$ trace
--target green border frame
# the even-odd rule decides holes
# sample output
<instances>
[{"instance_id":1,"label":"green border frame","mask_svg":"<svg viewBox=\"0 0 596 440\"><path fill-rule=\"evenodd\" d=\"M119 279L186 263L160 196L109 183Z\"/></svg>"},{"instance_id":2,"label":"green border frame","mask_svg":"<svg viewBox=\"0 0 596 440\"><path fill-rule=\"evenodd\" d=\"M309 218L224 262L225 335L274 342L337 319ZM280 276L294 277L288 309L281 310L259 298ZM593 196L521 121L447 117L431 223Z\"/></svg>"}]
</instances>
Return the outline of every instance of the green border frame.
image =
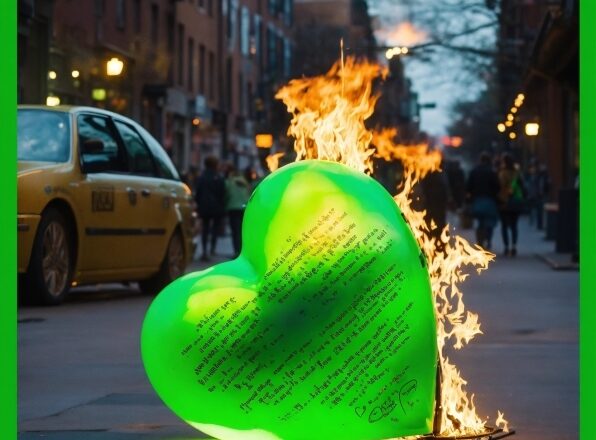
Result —
<instances>
[{"instance_id":1,"label":"green border frame","mask_svg":"<svg viewBox=\"0 0 596 440\"><path fill-rule=\"evenodd\" d=\"M17 325L16 314L16 234L17 230L16 219L16 175L17 171L16 148L16 104L17 6L17 2L8 0L2 4L0 15L0 40L3 46L0 70L0 115L2 138L2 147L0 151L0 186L3 196L0 205L0 231L2 231L2 246L0 246L0 262L2 266L0 301L0 338L2 338L0 364L0 437L7 440L16 438L17 426L17 364L16 351L17 347L16 329Z\"/></svg>"},{"instance_id":2,"label":"green border frame","mask_svg":"<svg viewBox=\"0 0 596 440\"><path fill-rule=\"evenodd\" d=\"M0 186L4 195L0 207L0 229L3 233L3 244L0 248L0 261L2 265L2 293L0 297L0 337L2 341L2 352L0 364L0 437L9 440L17 437L17 393L16 282L16 148L9 147L16 144L16 79L17 1L6 1L2 6L0 16L0 40L3 44L3 61L0 67L0 116L4 149L0 149ZM596 384L596 354L594 339L594 319L593 314L596 309L596 278L590 269L595 267L596 233L596 204L592 199L591 188L596 188L596 174L593 169L596 158L596 118L594 112L596 93L596 34L592 20L596 18L596 3L592 0L581 0L580 5L580 185L584 190L580 192L580 412L580 438L587 440L592 437Z\"/></svg>"},{"instance_id":3,"label":"green border frame","mask_svg":"<svg viewBox=\"0 0 596 440\"><path fill-rule=\"evenodd\" d=\"M593 270L596 266L594 252L596 248L596 204L593 198L593 191L596 186L596 175L594 166L596 159L596 119L594 115L596 92L596 35L594 28L594 19L596 19L596 2L592 0L580 0L580 155L580 217L580 306L579 317L580 339L580 407L579 419L580 427L580 438L588 440L594 437L594 413L596 385L596 354L594 338L594 312L596 308L596 277Z\"/></svg>"}]
</instances>

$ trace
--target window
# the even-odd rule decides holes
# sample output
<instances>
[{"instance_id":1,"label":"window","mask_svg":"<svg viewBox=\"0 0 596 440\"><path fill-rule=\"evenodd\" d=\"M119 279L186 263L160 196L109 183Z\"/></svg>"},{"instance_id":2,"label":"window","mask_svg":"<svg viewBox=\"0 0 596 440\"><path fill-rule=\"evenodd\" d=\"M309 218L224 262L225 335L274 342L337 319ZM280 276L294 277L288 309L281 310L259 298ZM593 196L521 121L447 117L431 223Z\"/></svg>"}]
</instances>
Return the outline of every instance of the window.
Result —
<instances>
[{"instance_id":1,"label":"window","mask_svg":"<svg viewBox=\"0 0 596 440\"><path fill-rule=\"evenodd\" d=\"M211 50L209 53L209 98L214 100L215 96L215 58L214 54Z\"/></svg>"},{"instance_id":2,"label":"window","mask_svg":"<svg viewBox=\"0 0 596 440\"><path fill-rule=\"evenodd\" d=\"M156 4L151 4L151 40L154 45L158 44L159 32L159 6Z\"/></svg>"},{"instance_id":3,"label":"window","mask_svg":"<svg viewBox=\"0 0 596 440\"><path fill-rule=\"evenodd\" d=\"M130 125L120 121L116 120L115 124L124 143L128 159L129 167L129 171L134 174L149 176L155 176L155 169L152 157L143 140L136 130Z\"/></svg>"},{"instance_id":4,"label":"window","mask_svg":"<svg viewBox=\"0 0 596 440\"><path fill-rule=\"evenodd\" d=\"M241 18L240 25L241 29L239 34L240 36L240 45L241 53L245 56L249 56L250 44L250 34L249 36L250 28L250 13L247 7L243 6L241 9Z\"/></svg>"},{"instance_id":5,"label":"window","mask_svg":"<svg viewBox=\"0 0 596 440\"><path fill-rule=\"evenodd\" d=\"M68 114L59 112L38 110L18 110L18 160L27 161L58 162L66 162L70 156L70 124Z\"/></svg>"},{"instance_id":6,"label":"window","mask_svg":"<svg viewBox=\"0 0 596 440\"><path fill-rule=\"evenodd\" d=\"M187 63L188 73L187 84L188 90L192 93L194 93L194 54L194 41L191 37L188 40L188 56Z\"/></svg>"},{"instance_id":7,"label":"window","mask_svg":"<svg viewBox=\"0 0 596 440\"><path fill-rule=\"evenodd\" d=\"M157 166L159 177L171 180L179 181L180 179L177 171L163 148L143 127L139 127L139 130L153 156L153 158Z\"/></svg>"},{"instance_id":8,"label":"window","mask_svg":"<svg viewBox=\"0 0 596 440\"><path fill-rule=\"evenodd\" d=\"M125 14L125 0L117 0L116 3L116 22L117 28L121 30L125 28L126 15Z\"/></svg>"},{"instance_id":9,"label":"window","mask_svg":"<svg viewBox=\"0 0 596 440\"><path fill-rule=\"evenodd\" d=\"M133 10L134 30L136 34L140 33L142 29L142 15L141 0L133 0Z\"/></svg>"},{"instance_id":10,"label":"window","mask_svg":"<svg viewBox=\"0 0 596 440\"><path fill-rule=\"evenodd\" d=\"M126 158L125 153L121 151L112 125L107 117L89 114L82 114L77 117L78 127L78 139L81 156L85 171L90 173L110 171L123 172L127 172ZM91 141L100 141L104 147L101 150L88 152L84 151L85 147Z\"/></svg>"},{"instance_id":11,"label":"window","mask_svg":"<svg viewBox=\"0 0 596 440\"><path fill-rule=\"evenodd\" d=\"M199 93L203 95L205 95L205 46L201 44L199 47Z\"/></svg>"},{"instance_id":12,"label":"window","mask_svg":"<svg viewBox=\"0 0 596 440\"><path fill-rule=\"evenodd\" d=\"M179 85L183 85L184 55L184 27L181 23L178 26L178 73L177 77Z\"/></svg>"}]
</instances>

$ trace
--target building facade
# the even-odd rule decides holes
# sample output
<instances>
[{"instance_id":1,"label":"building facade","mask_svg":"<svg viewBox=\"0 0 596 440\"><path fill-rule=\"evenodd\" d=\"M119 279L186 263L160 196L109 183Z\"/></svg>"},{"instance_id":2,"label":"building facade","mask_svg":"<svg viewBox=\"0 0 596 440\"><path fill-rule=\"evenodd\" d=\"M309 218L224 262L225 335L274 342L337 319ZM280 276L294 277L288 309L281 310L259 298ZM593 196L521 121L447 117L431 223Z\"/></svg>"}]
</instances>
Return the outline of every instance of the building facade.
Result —
<instances>
[{"instance_id":1,"label":"building facade","mask_svg":"<svg viewBox=\"0 0 596 440\"><path fill-rule=\"evenodd\" d=\"M19 103L36 103L92 105L128 115L141 123L160 141L180 170L185 171L192 166L200 167L203 157L213 154L242 168L258 164L254 135L259 130L268 128L268 123L274 116L272 99L274 87L289 78L293 45L290 35L293 13L293 0L54 0L47 15L46 66L36 63L28 56L20 75L20 89L31 90L34 80L43 86L35 93L19 93ZM32 52L36 40L32 36L23 46L19 36L19 52L22 46Z\"/></svg>"}]
</instances>

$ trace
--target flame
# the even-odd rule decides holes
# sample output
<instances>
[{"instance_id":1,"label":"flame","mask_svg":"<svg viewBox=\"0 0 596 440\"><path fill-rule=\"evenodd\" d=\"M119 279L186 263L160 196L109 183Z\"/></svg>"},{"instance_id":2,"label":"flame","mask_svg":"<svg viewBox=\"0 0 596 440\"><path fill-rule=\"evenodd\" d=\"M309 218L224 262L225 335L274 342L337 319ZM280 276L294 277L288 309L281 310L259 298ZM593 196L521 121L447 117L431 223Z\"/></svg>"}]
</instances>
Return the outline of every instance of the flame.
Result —
<instances>
[{"instance_id":1,"label":"flame","mask_svg":"<svg viewBox=\"0 0 596 440\"><path fill-rule=\"evenodd\" d=\"M394 199L407 219L417 241L427 257L437 321L437 339L442 373L441 390L440 435L450 436L481 433L487 430L485 422L477 415L473 395L469 397L465 387L467 383L461 376L459 371L444 354L444 349L449 342L455 349L460 349L481 333L478 315L466 310L460 285L468 276L466 269L485 270L495 256L459 236L450 236L448 225L441 231L436 231L436 226L425 223L425 211L417 211L412 205L414 186L429 173L440 169L441 155L439 151L430 151L428 144L402 145L393 142L398 132L394 129L369 130L363 122L372 115L378 96L373 93L373 81L386 73L380 66L367 62L357 62L351 57L345 62L336 63L327 74L309 78L295 79L278 91L275 97L282 100L293 117L287 133L295 138L294 147L297 153L297 160L316 158L340 162L362 172L372 173L372 156L387 160L401 160L404 167L404 179ZM498 412L497 425L508 429L503 414Z\"/></svg>"},{"instance_id":2,"label":"flame","mask_svg":"<svg viewBox=\"0 0 596 440\"><path fill-rule=\"evenodd\" d=\"M271 154L266 157L266 161L268 169L272 172L278 169L279 167L279 160L286 154L283 152L279 152L277 153Z\"/></svg>"},{"instance_id":3,"label":"flame","mask_svg":"<svg viewBox=\"0 0 596 440\"><path fill-rule=\"evenodd\" d=\"M381 28L376 33L379 40L384 41L389 45L406 46L406 47L420 44L428 39L428 34L423 30L416 27L410 22L402 22L391 28Z\"/></svg>"},{"instance_id":4,"label":"flame","mask_svg":"<svg viewBox=\"0 0 596 440\"><path fill-rule=\"evenodd\" d=\"M275 98L282 100L293 117L287 134L295 138L294 147L297 153L297 160L312 159L318 158L343 163L362 172L372 173L372 162L371 157L375 150L369 146L373 135L365 126L364 121L372 115L378 96L372 93L373 80L380 76L385 76L387 71L377 64L367 62L357 63L354 58L348 57L345 63L337 62L326 75L309 78L295 79L278 91Z\"/></svg>"}]
</instances>

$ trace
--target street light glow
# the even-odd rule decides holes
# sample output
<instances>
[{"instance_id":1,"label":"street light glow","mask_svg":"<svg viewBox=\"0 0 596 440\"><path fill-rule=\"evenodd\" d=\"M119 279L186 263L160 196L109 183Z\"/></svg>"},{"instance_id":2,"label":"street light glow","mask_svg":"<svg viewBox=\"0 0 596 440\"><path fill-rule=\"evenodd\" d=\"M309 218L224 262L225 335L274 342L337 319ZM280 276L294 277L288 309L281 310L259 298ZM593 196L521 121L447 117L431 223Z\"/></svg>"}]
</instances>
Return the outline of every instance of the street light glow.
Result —
<instances>
[{"instance_id":1,"label":"street light glow","mask_svg":"<svg viewBox=\"0 0 596 440\"><path fill-rule=\"evenodd\" d=\"M511 113L507 115L507 120L509 121L513 121L514 118L512 114Z\"/></svg>"},{"instance_id":2,"label":"street light glow","mask_svg":"<svg viewBox=\"0 0 596 440\"><path fill-rule=\"evenodd\" d=\"M106 64L107 70L107 75L110 76L117 76L121 74L123 70L124 64L124 62L116 57L112 57Z\"/></svg>"},{"instance_id":3,"label":"street light glow","mask_svg":"<svg viewBox=\"0 0 596 440\"><path fill-rule=\"evenodd\" d=\"M48 96L46 99L46 105L51 107L60 105L60 98L56 96Z\"/></svg>"},{"instance_id":4,"label":"street light glow","mask_svg":"<svg viewBox=\"0 0 596 440\"><path fill-rule=\"evenodd\" d=\"M511 127L513 124L514 123L510 120L509 120L505 122L506 127Z\"/></svg>"},{"instance_id":5,"label":"street light glow","mask_svg":"<svg viewBox=\"0 0 596 440\"><path fill-rule=\"evenodd\" d=\"M385 52L385 57L389 60L390 60L395 56L404 55L408 53L409 49L406 47L401 47L398 46L390 48Z\"/></svg>"},{"instance_id":6,"label":"street light glow","mask_svg":"<svg viewBox=\"0 0 596 440\"><path fill-rule=\"evenodd\" d=\"M512 107L510 110L511 113L516 113L518 111L517 107Z\"/></svg>"},{"instance_id":7,"label":"street light glow","mask_svg":"<svg viewBox=\"0 0 596 440\"><path fill-rule=\"evenodd\" d=\"M196 117L194 119L193 117L192 124L195 126L199 126L201 121L200 122L200 118Z\"/></svg>"},{"instance_id":8,"label":"street light glow","mask_svg":"<svg viewBox=\"0 0 596 440\"><path fill-rule=\"evenodd\" d=\"M525 134L528 136L537 136L539 132L539 124L537 123L527 123L525 126Z\"/></svg>"},{"instance_id":9,"label":"street light glow","mask_svg":"<svg viewBox=\"0 0 596 440\"><path fill-rule=\"evenodd\" d=\"M48 74L49 79L55 80L57 77L57 76L56 72L52 70L53 71L49 71Z\"/></svg>"},{"instance_id":10,"label":"street light glow","mask_svg":"<svg viewBox=\"0 0 596 440\"><path fill-rule=\"evenodd\" d=\"M523 101L525 98L524 94L521 93L517 95L517 100Z\"/></svg>"},{"instance_id":11,"label":"street light glow","mask_svg":"<svg viewBox=\"0 0 596 440\"><path fill-rule=\"evenodd\" d=\"M516 137L517 137L515 132L510 132L509 134L509 138L512 140L516 139Z\"/></svg>"},{"instance_id":12,"label":"street light glow","mask_svg":"<svg viewBox=\"0 0 596 440\"><path fill-rule=\"evenodd\" d=\"M503 123L499 123L497 126L497 130L502 133L505 132L506 128L505 124Z\"/></svg>"},{"instance_id":13,"label":"street light glow","mask_svg":"<svg viewBox=\"0 0 596 440\"><path fill-rule=\"evenodd\" d=\"M72 70L71 75L74 78L78 78L80 76L80 72L77 70Z\"/></svg>"},{"instance_id":14,"label":"street light glow","mask_svg":"<svg viewBox=\"0 0 596 440\"><path fill-rule=\"evenodd\" d=\"M401 53L403 54L407 54L409 51L410 50L406 47L402 47L401 49Z\"/></svg>"}]
</instances>

